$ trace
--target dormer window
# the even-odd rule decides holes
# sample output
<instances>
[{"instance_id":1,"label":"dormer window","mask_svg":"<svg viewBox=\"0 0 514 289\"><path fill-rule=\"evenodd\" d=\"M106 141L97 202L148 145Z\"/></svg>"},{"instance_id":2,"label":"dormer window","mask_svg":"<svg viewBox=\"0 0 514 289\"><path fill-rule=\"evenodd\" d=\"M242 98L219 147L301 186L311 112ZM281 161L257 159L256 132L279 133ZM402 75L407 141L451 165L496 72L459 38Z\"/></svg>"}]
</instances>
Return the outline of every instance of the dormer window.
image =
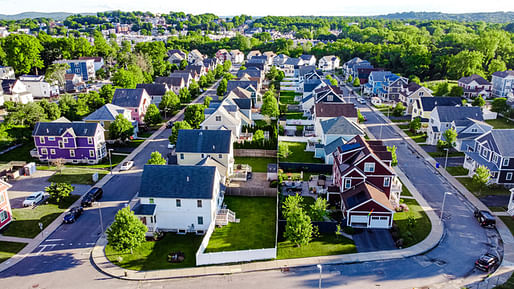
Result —
<instances>
[{"instance_id":1,"label":"dormer window","mask_svg":"<svg viewBox=\"0 0 514 289\"><path fill-rule=\"evenodd\" d=\"M374 172L375 170L375 163L373 162L369 163L365 163L364 166L364 172Z\"/></svg>"},{"instance_id":2,"label":"dormer window","mask_svg":"<svg viewBox=\"0 0 514 289\"><path fill-rule=\"evenodd\" d=\"M55 137L48 137L48 140L51 141L55 141Z\"/></svg>"},{"instance_id":3,"label":"dormer window","mask_svg":"<svg viewBox=\"0 0 514 289\"><path fill-rule=\"evenodd\" d=\"M345 189L349 189L351 186L351 179L347 178L345 178L345 183L344 185Z\"/></svg>"},{"instance_id":4,"label":"dormer window","mask_svg":"<svg viewBox=\"0 0 514 289\"><path fill-rule=\"evenodd\" d=\"M331 102L332 100L333 102L333 95L328 95L327 97L327 101Z\"/></svg>"}]
</instances>

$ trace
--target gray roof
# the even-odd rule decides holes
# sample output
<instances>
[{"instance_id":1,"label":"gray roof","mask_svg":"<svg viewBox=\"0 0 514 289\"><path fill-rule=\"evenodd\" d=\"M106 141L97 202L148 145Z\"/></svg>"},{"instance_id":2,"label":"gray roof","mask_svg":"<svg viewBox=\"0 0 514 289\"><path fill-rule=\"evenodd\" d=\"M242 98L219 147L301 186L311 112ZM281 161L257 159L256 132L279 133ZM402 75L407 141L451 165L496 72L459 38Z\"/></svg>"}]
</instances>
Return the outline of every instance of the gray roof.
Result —
<instances>
[{"instance_id":1,"label":"gray roof","mask_svg":"<svg viewBox=\"0 0 514 289\"><path fill-rule=\"evenodd\" d=\"M250 69L243 70L239 70L237 73L237 77L239 78L245 76L243 75L247 74L251 77L256 77L260 78L262 75L262 74L261 70L257 69L252 69L255 67L250 67Z\"/></svg>"},{"instance_id":2,"label":"gray roof","mask_svg":"<svg viewBox=\"0 0 514 289\"><path fill-rule=\"evenodd\" d=\"M240 109L251 109L251 99L245 98L233 98L234 101Z\"/></svg>"},{"instance_id":3,"label":"gray roof","mask_svg":"<svg viewBox=\"0 0 514 289\"><path fill-rule=\"evenodd\" d=\"M177 86L180 86L182 82L185 79L181 76L177 75L173 76L165 77L160 76L155 78L155 83L162 83L167 84L169 88Z\"/></svg>"},{"instance_id":4,"label":"gray roof","mask_svg":"<svg viewBox=\"0 0 514 289\"><path fill-rule=\"evenodd\" d=\"M338 138L337 138L330 143L324 146L325 155L329 155L333 153L337 148L344 145L344 142L342 138L340 137Z\"/></svg>"},{"instance_id":5,"label":"gray roof","mask_svg":"<svg viewBox=\"0 0 514 289\"><path fill-rule=\"evenodd\" d=\"M514 129L492 129L491 133L495 141L495 143L498 149L500 154L505 157L507 156L512 157L514 157L514 147L513 143L514 139Z\"/></svg>"},{"instance_id":6,"label":"gray roof","mask_svg":"<svg viewBox=\"0 0 514 289\"><path fill-rule=\"evenodd\" d=\"M179 130L176 146L176 152L179 153L211 153L215 154L224 153L229 153L231 145L231 130L203 130L195 129L193 130Z\"/></svg>"},{"instance_id":7,"label":"gray roof","mask_svg":"<svg viewBox=\"0 0 514 289\"><path fill-rule=\"evenodd\" d=\"M67 129L72 128L76 136L94 136L96 132L99 125L98 123L74 122L38 122L35 127L33 131L33 136L61 136Z\"/></svg>"},{"instance_id":8,"label":"gray roof","mask_svg":"<svg viewBox=\"0 0 514 289\"><path fill-rule=\"evenodd\" d=\"M106 121L111 121L115 120L116 116L119 114L124 114L124 113L127 109L123 107L115 105L108 103L98 109L83 119L85 120L94 121L98 120L99 121L103 120Z\"/></svg>"},{"instance_id":9,"label":"gray roof","mask_svg":"<svg viewBox=\"0 0 514 289\"><path fill-rule=\"evenodd\" d=\"M440 122L450 122L456 120L460 120L469 118L477 120L483 121L483 114L480 107L465 107L459 106L461 107L451 106L440 106L436 107Z\"/></svg>"},{"instance_id":10,"label":"gray roof","mask_svg":"<svg viewBox=\"0 0 514 289\"><path fill-rule=\"evenodd\" d=\"M299 65L299 64L301 60L298 58L288 58L285 62L284 64L287 65L295 65L293 66Z\"/></svg>"},{"instance_id":11,"label":"gray roof","mask_svg":"<svg viewBox=\"0 0 514 289\"><path fill-rule=\"evenodd\" d=\"M466 153L465 151L466 156L471 158L480 165L487 167L491 172L495 172L499 171L499 170L495 163L487 161L482 157L481 157L479 153L466 151Z\"/></svg>"},{"instance_id":12,"label":"gray roof","mask_svg":"<svg viewBox=\"0 0 514 289\"><path fill-rule=\"evenodd\" d=\"M144 88L150 96L151 95L158 95L162 96L166 93L168 89L167 84L163 83L146 83L142 84L137 84L136 88Z\"/></svg>"},{"instance_id":13,"label":"gray roof","mask_svg":"<svg viewBox=\"0 0 514 289\"><path fill-rule=\"evenodd\" d=\"M436 106L440 107L441 106L455 106L460 105L462 104L462 100L458 97L422 97L420 98L422 107L424 111L432 111Z\"/></svg>"},{"instance_id":14,"label":"gray roof","mask_svg":"<svg viewBox=\"0 0 514 289\"><path fill-rule=\"evenodd\" d=\"M133 211L135 215L148 216L152 216L155 214L156 204L142 204L139 202L134 206Z\"/></svg>"},{"instance_id":15,"label":"gray roof","mask_svg":"<svg viewBox=\"0 0 514 289\"><path fill-rule=\"evenodd\" d=\"M258 85L257 81L245 80L229 80L227 84L227 90L225 91L229 92L238 87L244 88L245 89L249 87L249 86L253 86L256 90L258 86Z\"/></svg>"},{"instance_id":16,"label":"gray roof","mask_svg":"<svg viewBox=\"0 0 514 289\"><path fill-rule=\"evenodd\" d=\"M216 168L211 166L194 166L160 165L145 165L142 176L139 194L139 197L172 198L195 199L212 199L213 195Z\"/></svg>"},{"instance_id":17,"label":"gray roof","mask_svg":"<svg viewBox=\"0 0 514 289\"><path fill-rule=\"evenodd\" d=\"M513 76L514 78L514 70L509 70L505 71L499 71L495 72L491 75L496 76L503 78L507 77L508 76Z\"/></svg>"},{"instance_id":18,"label":"gray roof","mask_svg":"<svg viewBox=\"0 0 514 289\"><path fill-rule=\"evenodd\" d=\"M267 166L267 172L270 173L276 173L278 170L278 164L276 163L268 163Z\"/></svg>"},{"instance_id":19,"label":"gray roof","mask_svg":"<svg viewBox=\"0 0 514 289\"><path fill-rule=\"evenodd\" d=\"M363 131L356 125L344 117L339 117L321 121L320 123L324 133L326 134L349 135L363 135Z\"/></svg>"},{"instance_id":20,"label":"gray roof","mask_svg":"<svg viewBox=\"0 0 514 289\"><path fill-rule=\"evenodd\" d=\"M385 81L387 76L392 75L392 72L390 71L372 71L369 76L373 78L373 81Z\"/></svg>"},{"instance_id":21,"label":"gray roof","mask_svg":"<svg viewBox=\"0 0 514 289\"><path fill-rule=\"evenodd\" d=\"M120 88L116 89L113 97L112 104L123 107L139 107L140 102L141 104L141 99L145 90L144 88L128 89L118 89Z\"/></svg>"},{"instance_id":22,"label":"gray roof","mask_svg":"<svg viewBox=\"0 0 514 289\"><path fill-rule=\"evenodd\" d=\"M481 85L491 85L490 83L481 76L476 74L472 74L471 76L463 77L458 80L458 82L462 82L463 83L468 84L474 81Z\"/></svg>"},{"instance_id":23,"label":"gray roof","mask_svg":"<svg viewBox=\"0 0 514 289\"><path fill-rule=\"evenodd\" d=\"M314 55L304 55L306 54L302 55L299 57L303 60L307 60L308 61L312 59L313 57L314 59Z\"/></svg>"},{"instance_id":24,"label":"gray roof","mask_svg":"<svg viewBox=\"0 0 514 289\"><path fill-rule=\"evenodd\" d=\"M203 159L195 165L200 166L208 166L215 167L219 170L218 171L222 177L226 177L226 173L227 171L225 166L221 163L215 159L210 156L207 156L207 157Z\"/></svg>"}]
</instances>

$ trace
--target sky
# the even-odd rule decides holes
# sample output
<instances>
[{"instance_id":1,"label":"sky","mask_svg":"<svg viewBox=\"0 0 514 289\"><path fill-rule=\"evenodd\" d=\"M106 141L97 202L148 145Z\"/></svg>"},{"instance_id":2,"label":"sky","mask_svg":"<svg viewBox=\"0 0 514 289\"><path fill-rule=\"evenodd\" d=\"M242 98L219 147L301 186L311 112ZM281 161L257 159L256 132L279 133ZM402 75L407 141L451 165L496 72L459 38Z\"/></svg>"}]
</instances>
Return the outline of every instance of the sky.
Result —
<instances>
[{"instance_id":1,"label":"sky","mask_svg":"<svg viewBox=\"0 0 514 289\"><path fill-rule=\"evenodd\" d=\"M351 16L379 15L398 12L423 11L452 13L514 11L514 0L433 0L429 1L411 0L329 0L317 1L297 0L293 1L277 0L246 1L240 0L200 0L192 1L170 0L80 0L76 1L64 0L0 0L0 14L15 14L28 11L47 12L69 12L74 13L107 11L112 10L135 11L150 11L156 13L167 13L171 11L180 11L195 14L210 12L220 16L230 16L244 14L255 16L278 15L286 16L295 15Z\"/></svg>"}]
</instances>

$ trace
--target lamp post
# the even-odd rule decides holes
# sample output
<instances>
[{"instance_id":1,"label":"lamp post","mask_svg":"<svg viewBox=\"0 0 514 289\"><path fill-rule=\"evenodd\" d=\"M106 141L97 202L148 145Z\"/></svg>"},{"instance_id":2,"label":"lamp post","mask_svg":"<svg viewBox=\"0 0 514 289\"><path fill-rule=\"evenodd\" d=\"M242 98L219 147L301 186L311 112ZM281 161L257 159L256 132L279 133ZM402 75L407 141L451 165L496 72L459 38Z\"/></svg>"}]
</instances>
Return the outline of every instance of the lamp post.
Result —
<instances>
[{"instance_id":1,"label":"lamp post","mask_svg":"<svg viewBox=\"0 0 514 289\"><path fill-rule=\"evenodd\" d=\"M101 204L100 202L96 202L98 203L99 214L100 226L101 233L100 236L103 237L104 235L103 225L103 221L101 208Z\"/></svg>"},{"instance_id":2,"label":"lamp post","mask_svg":"<svg viewBox=\"0 0 514 289\"><path fill-rule=\"evenodd\" d=\"M319 279L318 288L321 289L322 275L322 266L321 264L317 264L317 268L319 269Z\"/></svg>"},{"instance_id":3,"label":"lamp post","mask_svg":"<svg viewBox=\"0 0 514 289\"><path fill-rule=\"evenodd\" d=\"M447 194L448 195L452 195L452 193L450 192L445 192L444 194L441 210L439 225L442 221L444 210L445 202Z\"/></svg>"},{"instance_id":4,"label":"lamp post","mask_svg":"<svg viewBox=\"0 0 514 289\"><path fill-rule=\"evenodd\" d=\"M108 149L109 160L110 166L110 172L111 176L113 174L112 169L111 153L112 150L113 152L113 149Z\"/></svg>"},{"instance_id":5,"label":"lamp post","mask_svg":"<svg viewBox=\"0 0 514 289\"><path fill-rule=\"evenodd\" d=\"M446 152L445 163L444 167L446 170L447 164L448 154L449 152L449 148L444 148L444 149Z\"/></svg>"}]
</instances>

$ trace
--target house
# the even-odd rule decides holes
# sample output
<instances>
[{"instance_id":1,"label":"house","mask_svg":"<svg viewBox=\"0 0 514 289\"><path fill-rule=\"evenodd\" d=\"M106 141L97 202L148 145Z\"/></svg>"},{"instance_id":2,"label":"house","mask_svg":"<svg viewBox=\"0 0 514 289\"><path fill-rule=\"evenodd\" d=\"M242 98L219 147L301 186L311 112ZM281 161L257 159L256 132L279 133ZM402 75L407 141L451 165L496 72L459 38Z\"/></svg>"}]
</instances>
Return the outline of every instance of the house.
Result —
<instances>
[{"instance_id":1,"label":"house","mask_svg":"<svg viewBox=\"0 0 514 289\"><path fill-rule=\"evenodd\" d=\"M363 85L367 83L369 78L369 75L374 71L383 71L385 70L381 68L365 67L368 66L369 65L360 64L356 64L354 67L353 71L352 78L354 81L357 77L358 78L361 85ZM360 66L364 66L364 67L360 67Z\"/></svg>"},{"instance_id":2,"label":"house","mask_svg":"<svg viewBox=\"0 0 514 289\"><path fill-rule=\"evenodd\" d=\"M254 56L245 63L245 67L250 68L255 68L263 71L267 71L268 67L265 59L261 59L260 56Z\"/></svg>"},{"instance_id":3,"label":"house","mask_svg":"<svg viewBox=\"0 0 514 289\"><path fill-rule=\"evenodd\" d=\"M203 60L203 65L205 68L205 73L207 73L207 71L213 70L215 69L217 65L222 64L217 58L207 58Z\"/></svg>"},{"instance_id":4,"label":"house","mask_svg":"<svg viewBox=\"0 0 514 289\"><path fill-rule=\"evenodd\" d=\"M215 53L215 57L220 61L223 62L227 60L231 60L231 56L229 52L225 49L220 49Z\"/></svg>"},{"instance_id":5,"label":"house","mask_svg":"<svg viewBox=\"0 0 514 289\"><path fill-rule=\"evenodd\" d=\"M209 70L209 66L204 66L203 64L201 65L189 65L182 71L187 72L195 76L192 77L194 78L198 77L198 79L202 76L207 74L207 73Z\"/></svg>"},{"instance_id":6,"label":"house","mask_svg":"<svg viewBox=\"0 0 514 289\"><path fill-rule=\"evenodd\" d=\"M338 144L341 142L345 143L352 139L358 135L364 137L365 133L356 123L349 120L343 116L322 120L316 120L315 125L315 129L316 137L321 141L315 145L315 157L324 159L326 164L332 164L333 162L332 154L337 147L330 145L334 142Z\"/></svg>"},{"instance_id":7,"label":"house","mask_svg":"<svg viewBox=\"0 0 514 289\"><path fill-rule=\"evenodd\" d=\"M426 96L422 96L414 101L413 102L413 107L411 113L411 120L415 119L416 117L420 117L422 122L428 122L430 118L432 112L436 106L459 106L463 103L460 97L438 97Z\"/></svg>"},{"instance_id":8,"label":"house","mask_svg":"<svg viewBox=\"0 0 514 289\"><path fill-rule=\"evenodd\" d=\"M290 57L284 54L280 54L273 58L273 65L280 67L286 63L287 59L291 58Z\"/></svg>"},{"instance_id":9,"label":"house","mask_svg":"<svg viewBox=\"0 0 514 289\"><path fill-rule=\"evenodd\" d=\"M188 53L188 55L187 60L190 65L201 65L203 62L204 56L196 49L195 49Z\"/></svg>"},{"instance_id":10,"label":"house","mask_svg":"<svg viewBox=\"0 0 514 289\"><path fill-rule=\"evenodd\" d=\"M137 84L136 88L142 88L146 90L146 91L149 95L151 99L151 103L156 104L154 105L159 106L160 103L162 98L166 92L170 90L167 85L166 83L146 83L142 84Z\"/></svg>"},{"instance_id":11,"label":"house","mask_svg":"<svg viewBox=\"0 0 514 289\"><path fill-rule=\"evenodd\" d=\"M25 84L27 91L31 93L34 98L48 98L55 97L59 95L59 88L56 86L44 81L44 75L24 75L19 77L19 80Z\"/></svg>"},{"instance_id":12,"label":"house","mask_svg":"<svg viewBox=\"0 0 514 289\"><path fill-rule=\"evenodd\" d=\"M351 103L335 103L319 102L314 105L312 112L312 118L316 121L322 120L326 120L331 118L344 117L353 122L356 123L358 122L358 117L357 110L354 104L350 102Z\"/></svg>"},{"instance_id":13,"label":"house","mask_svg":"<svg viewBox=\"0 0 514 289\"><path fill-rule=\"evenodd\" d=\"M95 72L102 68L104 65L104 61L103 57L79 57L79 60L93 60L94 62L94 68Z\"/></svg>"},{"instance_id":14,"label":"house","mask_svg":"<svg viewBox=\"0 0 514 289\"><path fill-rule=\"evenodd\" d=\"M492 97L499 97L514 98L514 70L509 70L505 71L500 71L492 73Z\"/></svg>"},{"instance_id":15,"label":"house","mask_svg":"<svg viewBox=\"0 0 514 289\"><path fill-rule=\"evenodd\" d=\"M166 84L169 90L173 91L174 93L178 95L181 89L185 87L186 87L186 83L184 79L181 75L173 75L175 76L163 77L159 76L155 78L155 83L160 84Z\"/></svg>"},{"instance_id":16,"label":"house","mask_svg":"<svg viewBox=\"0 0 514 289\"><path fill-rule=\"evenodd\" d=\"M169 77L176 78L180 77L181 78L185 81L184 82L185 87L189 87L192 82L194 79L193 75L191 75L195 73L188 70L183 70L185 71L175 71L170 74Z\"/></svg>"},{"instance_id":17,"label":"house","mask_svg":"<svg viewBox=\"0 0 514 289\"><path fill-rule=\"evenodd\" d=\"M349 75L354 75L355 72L357 68L373 68L373 67L370 62L366 60L362 60L362 59L358 57L355 57L350 60L344 63L342 67L344 73L347 79Z\"/></svg>"},{"instance_id":18,"label":"house","mask_svg":"<svg viewBox=\"0 0 514 289\"><path fill-rule=\"evenodd\" d=\"M278 55L272 51L266 51L262 53L262 56L266 56L268 60L268 65L272 65L273 63L273 59Z\"/></svg>"},{"instance_id":19,"label":"house","mask_svg":"<svg viewBox=\"0 0 514 289\"><path fill-rule=\"evenodd\" d=\"M104 130L104 138L106 141L110 141L109 130L109 126L116 118L120 114L132 123L134 127L134 136L136 136L138 125L137 121L133 120L131 110L126 108L111 104L110 102L106 104L90 114L83 119L87 123L98 123Z\"/></svg>"},{"instance_id":20,"label":"house","mask_svg":"<svg viewBox=\"0 0 514 289\"><path fill-rule=\"evenodd\" d=\"M196 165L207 157L211 157L223 165L225 170L221 173L229 177L233 172L234 160L233 155L232 134L230 130L208 130L194 129L192 130L179 130L175 151L177 156L177 163L180 165Z\"/></svg>"},{"instance_id":21,"label":"house","mask_svg":"<svg viewBox=\"0 0 514 289\"><path fill-rule=\"evenodd\" d=\"M299 57L299 58L303 60L305 66L306 65L311 66L315 66L316 64L317 59L316 58L314 55L308 55L304 54Z\"/></svg>"},{"instance_id":22,"label":"house","mask_svg":"<svg viewBox=\"0 0 514 289\"><path fill-rule=\"evenodd\" d=\"M167 51L168 56L170 56L170 57L175 54L176 54L182 58L182 59L186 59L187 58L187 54L181 50L179 49L172 49Z\"/></svg>"},{"instance_id":23,"label":"house","mask_svg":"<svg viewBox=\"0 0 514 289\"><path fill-rule=\"evenodd\" d=\"M220 182L220 175L215 167L209 166L179 166L157 165L145 165L143 171L139 193L139 201L133 208L134 213L148 228L148 232L161 231L175 232L181 234L191 233L204 234L215 222L217 216L222 207L225 187Z\"/></svg>"},{"instance_id":24,"label":"house","mask_svg":"<svg viewBox=\"0 0 514 289\"><path fill-rule=\"evenodd\" d=\"M255 56L259 56L263 54L258 50L253 50L251 51L247 54L247 60L249 60L253 57Z\"/></svg>"},{"instance_id":25,"label":"house","mask_svg":"<svg viewBox=\"0 0 514 289\"><path fill-rule=\"evenodd\" d=\"M464 159L463 167L469 170L469 176L474 175L477 167L480 166L484 166L488 168L491 174L491 177L488 183L497 184L501 184L510 187L514 186L514 147L512 144L514 137L514 129L493 129L476 138L473 145L469 147L467 151L465 151L465 161Z\"/></svg>"},{"instance_id":26,"label":"house","mask_svg":"<svg viewBox=\"0 0 514 289\"><path fill-rule=\"evenodd\" d=\"M144 121L144 116L146 113L147 109L151 102L151 99L146 90L142 88L130 89L120 89L116 89L113 97L112 104L131 110L132 119L136 120L141 125Z\"/></svg>"},{"instance_id":27,"label":"house","mask_svg":"<svg viewBox=\"0 0 514 289\"><path fill-rule=\"evenodd\" d=\"M481 76L476 74L470 75L472 76L463 77L458 80L458 86L463 88L464 93L463 96L467 98L472 98L476 97L480 95L484 98L488 98L490 95L492 87L491 83L485 79Z\"/></svg>"},{"instance_id":28,"label":"house","mask_svg":"<svg viewBox=\"0 0 514 289\"><path fill-rule=\"evenodd\" d=\"M451 122L451 128L457 132L457 136L454 147L458 151L466 151L468 147L473 147L475 138L493 129L493 126L483 121L481 121L471 118L461 120L455 120Z\"/></svg>"},{"instance_id":29,"label":"house","mask_svg":"<svg viewBox=\"0 0 514 289\"><path fill-rule=\"evenodd\" d=\"M452 122L457 121L461 121L471 119L479 121L483 121L483 115L482 111L480 107L454 106L436 106L431 114L428 126L427 140L427 144L436 145L439 140L444 140L442 137L445 131L451 128Z\"/></svg>"},{"instance_id":30,"label":"house","mask_svg":"<svg viewBox=\"0 0 514 289\"><path fill-rule=\"evenodd\" d=\"M0 231L10 223L13 219L13 217L9 199L8 194L8 189L12 187L11 185L7 183L2 180L0 180Z\"/></svg>"},{"instance_id":31,"label":"house","mask_svg":"<svg viewBox=\"0 0 514 289\"><path fill-rule=\"evenodd\" d=\"M252 92L240 87L236 87L228 92L227 97L231 97L237 99L250 99L250 102L252 97Z\"/></svg>"},{"instance_id":32,"label":"house","mask_svg":"<svg viewBox=\"0 0 514 289\"><path fill-rule=\"evenodd\" d=\"M13 79L17 78L15 76L14 69L11 67L5 66L1 66L0 64L0 79Z\"/></svg>"},{"instance_id":33,"label":"house","mask_svg":"<svg viewBox=\"0 0 514 289\"><path fill-rule=\"evenodd\" d=\"M327 85L316 89L309 95L307 97L303 98L301 102L302 110L308 115L310 114L312 109L316 103L322 102L331 103L347 103L344 99L345 96L349 97L350 95L348 90L346 87L342 87Z\"/></svg>"},{"instance_id":34,"label":"house","mask_svg":"<svg viewBox=\"0 0 514 289\"><path fill-rule=\"evenodd\" d=\"M106 146L104 135L104 130L99 123L75 122L66 121L40 122L36 123L32 135L34 139L37 154L40 161L51 161L57 159L63 159L68 163L78 163L97 164L107 155Z\"/></svg>"},{"instance_id":35,"label":"house","mask_svg":"<svg viewBox=\"0 0 514 289\"><path fill-rule=\"evenodd\" d=\"M333 172L334 188L328 192L329 203L339 204L347 225L353 227L376 228L391 228L396 206L398 208L402 186L391 166L392 158L391 153L386 150L386 146L380 140L366 141L362 136L358 135L345 144L337 148L333 153Z\"/></svg>"},{"instance_id":36,"label":"house","mask_svg":"<svg viewBox=\"0 0 514 289\"><path fill-rule=\"evenodd\" d=\"M250 92L252 101L252 106L255 107L260 100L259 87L258 83L257 81L247 80L229 80L227 83L227 90L228 92L232 91L237 88L241 88Z\"/></svg>"},{"instance_id":37,"label":"house","mask_svg":"<svg viewBox=\"0 0 514 289\"><path fill-rule=\"evenodd\" d=\"M320 59L317 67L323 71L332 71L340 67L340 60L337 56L331 55L329 56L325 56Z\"/></svg>"},{"instance_id":38,"label":"house","mask_svg":"<svg viewBox=\"0 0 514 289\"><path fill-rule=\"evenodd\" d=\"M82 77L77 74L67 74L69 73L65 74L65 92L83 92L87 91L87 87L85 83L82 79Z\"/></svg>"},{"instance_id":39,"label":"house","mask_svg":"<svg viewBox=\"0 0 514 289\"><path fill-rule=\"evenodd\" d=\"M411 115L414 107L414 103L422 97L432 97L432 91L429 89L418 84L414 82L411 82L407 85L402 87L400 91L399 100L407 107L406 114Z\"/></svg>"},{"instance_id":40,"label":"house","mask_svg":"<svg viewBox=\"0 0 514 289\"><path fill-rule=\"evenodd\" d=\"M170 64L176 64L178 67L183 60L185 60L187 56L186 53L178 49L172 49L167 52L168 56L168 62L172 63Z\"/></svg>"},{"instance_id":41,"label":"house","mask_svg":"<svg viewBox=\"0 0 514 289\"><path fill-rule=\"evenodd\" d=\"M77 59L75 60L58 60L53 62L56 63L64 63L69 65L69 69L67 69L66 73L71 74L76 74L80 76L81 76L84 81L88 81L94 79L95 79L96 75L95 74L95 61L94 59L90 59L82 60Z\"/></svg>"},{"instance_id":42,"label":"house","mask_svg":"<svg viewBox=\"0 0 514 289\"><path fill-rule=\"evenodd\" d=\"M241 134L242 127L246 125L249 126L253 124L251 117L251 99L243 98L245 99L233 98L233 93L232 95L228 95L220 102L211 102L208 108L204 109L205 120L200 124L201 129L208 130L221 130L223 129L232 131L233 139L238 140Z\"/></svg>"},{"instance_id":43,"label":"house","mask_svg":"<svg viewBox=\"0 0 514 289\"><path fill-rule=\"evenodd\" d=\"M5 101L10 101L18 103L26 104L30 102L33 102L33 98L32 94L28 91L27 87L22 81L15 79L0 79L1 86L3 95L0 95L0 105L3 105Z\"/></svg>"},{"instance_id":44,"label":"house","mask_svg":"<svg viewBox=\"0 0 514 289\"><path fill-rule=\"evenodd\" d=\"M244 53L237 49L235 49L230 51L231 58L231 62L234 64L240 64L244 62Z\"/></svg>"},{"instance_id":45,"label":"house","mask_svg":"<svg viewBox=\"0 0 514 289\"><path fill-rule=\"evenodd\" d=\"M391 74L386 76L382 89L379 89L379 93L378 95L383 101L388 102L395 102L393 103L402 102L401 99L402 94L401 92L402 88L408 85L408 78L398 76L394 74Z\"/></svg>"}]
</instances>

